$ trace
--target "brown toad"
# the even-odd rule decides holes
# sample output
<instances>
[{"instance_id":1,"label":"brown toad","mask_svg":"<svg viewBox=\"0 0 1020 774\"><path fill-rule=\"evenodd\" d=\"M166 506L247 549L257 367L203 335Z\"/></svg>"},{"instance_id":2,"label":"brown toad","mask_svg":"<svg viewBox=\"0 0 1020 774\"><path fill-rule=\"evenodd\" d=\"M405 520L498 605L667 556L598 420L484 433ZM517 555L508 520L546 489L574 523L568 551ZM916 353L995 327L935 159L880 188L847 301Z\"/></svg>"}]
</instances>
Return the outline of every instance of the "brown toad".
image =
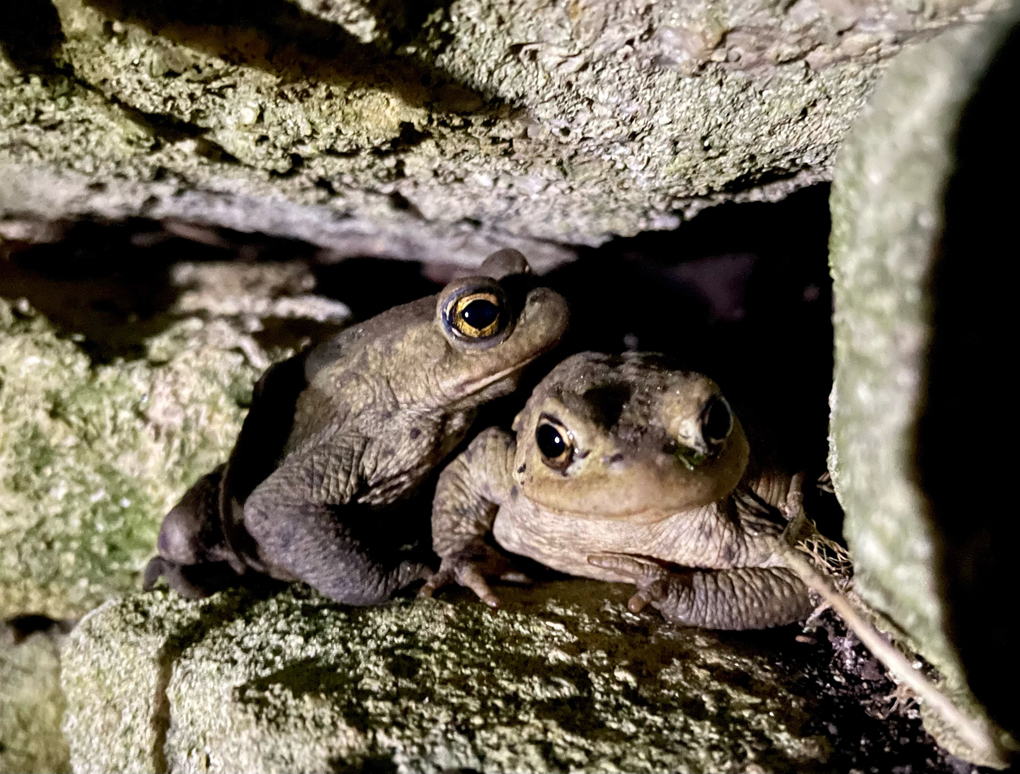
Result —
<instances>
[{"instance_id":1,"label":"brown toad","mask_svg":"<svg viewBox=\"0 0 1020 774\"><path fill-rule=\"evenodd\" d=\"M436 295L394 308L343 331L310 350L270 368L256 386L252 406L229 461L201 479L165 517L158 540L158 553L146 569L146 589L165 575L172 588L189 597L206 596L250 569L284 581L301 580L341 603L370 604L384 600L400 588L429 573L425 564L408 550L414 526L397 505L466 435L478 405L515 389L522 368L558 342L566 327L567 307L561 296L527 278L527 263L521 254L509 249L488 257L479 276L454 281Z\"/></svg>"},{"instance_id":2,"label":"brown toad","mask_svg":"<svg viewBox=\"0 0 1020 774\"><path fill-rule=\"evenodd\" d=\"M568 574L638 584L629 606L636 612L650 603L668 619L685 624L724 629L763 628L804 619L814 608L806 588L775 551L787 525L782 511L788 502L799 502L799 484L789 476L762 474L749 466L749 447L742 428L716 384L701 374L675 369L662 355L580 353L563 361L539 384L512 426L517 439L496 427L484 431L441 474L433 505L433 545L443 561L440 569L421 591L426 595L452 581L468 587L491 606L499 603L485 580L506 570L508 565L486 541L489 533L500 547Z\"/></svg>"}]
</instances>

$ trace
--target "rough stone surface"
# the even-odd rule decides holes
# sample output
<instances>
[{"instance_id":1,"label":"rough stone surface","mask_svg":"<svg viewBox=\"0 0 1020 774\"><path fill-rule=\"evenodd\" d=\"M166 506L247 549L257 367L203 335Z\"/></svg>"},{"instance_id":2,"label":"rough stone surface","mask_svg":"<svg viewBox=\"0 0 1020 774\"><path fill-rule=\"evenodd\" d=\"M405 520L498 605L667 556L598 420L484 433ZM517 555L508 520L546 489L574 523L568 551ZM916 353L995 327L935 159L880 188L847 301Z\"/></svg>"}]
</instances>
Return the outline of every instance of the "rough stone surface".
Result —
<instances>
[{"instance_id":1,"label":"rough stone surface","mask_svg":"<svg viewBox=\"0 0 1020 774\"><path fill-rule=\"evenodd\" d=\"M949 32L899 57L888 70L838 155L831 198L833 222L830 258L834 284L835 374L831 400L830 469L835 489L846 514L844 531L854 559L856 590L906 632L915 647L944 673L949 691L965 705L971 703L962 667L976 675L982 662L999 664L996 690L1015 705L1016 672L992 655L1012 641L995 619L1014 597L1003 581L1012 575L1014 543L995 538L1000 507L991 489L980 482L998 480L991 465L964 453L958 465L953 459L956 441L950 439L964 403L973 393L973 373L982 383L995 384L994 345L985 350L977 342L1008 335L995 324L983 323L937 378L932 370L933 316L951 308L964 319L986 320L980 309L1000 305L971 259L988 252L973 232L957 256L965 270L937 301L934 294L952 225L946 217L946 188L963 167L957 142L962 116L1015 18L1015 13L979 27ZM961 385L933 433L919 438L919 427L941 391L939 378ZM972 202L981 201L986 183L999 177L984 158L982 184L959 192ZM954 489L953 508L933 507L931 495L948 487ZM961 666L959 646L966 640L983 642ZM920 465L924 455L941 456L936 477ZM976 583L990 564L1003 578L993 583ZM995 145L986 123L975 141L986 147ZM952 594L969 584L958 599L956 626L952 626ZM944 734L940 741L964 756L968 753ZM1011 82L991 100L1002 99L1012 87ZM1015 708L999 722L1016 721ZM995 122L994 107L982 119ZM975 219L974 231L988 230ZM968 358L966 349L983 353ZM976 612L960 615L961 606ZM985 288L970 296L970 287Z\"/></svg>"},{"instance_id":2,"label":"rough stone surface","mask_svg":"<svg viewBox=\"0 0 1020 774\"><path fill-rule=\"evenodd\" d=\"M192 482L224 459L235 441L255 379L272 359L288 354L287 348L264 349L252 335L262 316L300 316L337 323L347 314L342 305L304 294L267 299L256 275L288 273L286 267L176 266L179 289L176 314L167 315L163 329L143 332L136 356L105 362L95 354L87 333L59 330L22 300L0 300L0 530L0 618L39 613L58 620L78 617L108 597L135 588L147 558L152 554L161 517ZM55 296L61 283L51 283L41 295L66 308L74 305L83 288L74 284L65 297ZM17 291L10 276L4 276L1 291ZM223 309L227 292L234 306Z\"/></svg>"},{"instance_id":3,"label":"rough stone surface","mask_svg":"<svg viewBox=\"0 0 1020 774\"><path fill-rule=\"evenodd\" d=\"M6 56L0 56L0 217L167 217L306 239L336 252L475 263L496 245L521 247L541 270L572 255L562 244L596 244L612 235L669 227L707 203L734 198L772 198L828 176L833 152L887 57L947 26L981 18L1001 0L848 3L704 0L700 2L479 0L410 4L398 0L228 3L205 0L160 0L142 5L112 0L31 0L0 36Z\"/></svg>"},{"instance_id":4,"label":"rough stone surface","mask_svg":"<svg viewBox=\"0 0 1020 774\"><path fill-rule=\"evenodd\" d=\"M914 452L912 430L919 411L922 363L929 342L930 300L924 290L942 225L941 199L952 164L951 134L974 77L988 59L985 47L965 58L982 35L976 30L948 33L943 39L903 56L889 72L840 154L832 192L831 268L834 281L836 368L832 395L831 470L835 490L846 513L845 532L855 558L856 586L878 608L889 611L940 665L955 664L955 656L944 635L941 605L931 562L933 536L922 493L909 476Z\"/></svg>"},{"instance_id":5,"label":"rough stone surface","mask_svg":"<svg viewBox=\"0 0 1020 774\"><path fill-rule=\"evenodd\" d=\"M34 772L70 772L68 746L61 733L61 725L66 703L60 685L59 643L55 636L44 632L32 633L25 641L15 644L12 630L0 623L0 771L10 774L30 774Z\"/></svg>"},{"instance_id":6,"label":"rough stone surface","mask_svg":"<svg viewBox=\"0 0 1020 774\"><path fill-rule=\"evenodd\" d=\"M114 600L86 617L72 634L64 655L63 684L70 704L65 725L75 771L350 771L371 767L399 771L734 771L815 769L830 753L830 742L809 722L814 698L776 648L762 649L700 631L669 628L651 616L637 617L625 611L626 587L588 582L560 582L546 589L514 593L498 614L473 601L404 600L378 609L341 608L299 588L271 597L224 593L198 605L160 594Z\"/></svg>"}]
</instances>

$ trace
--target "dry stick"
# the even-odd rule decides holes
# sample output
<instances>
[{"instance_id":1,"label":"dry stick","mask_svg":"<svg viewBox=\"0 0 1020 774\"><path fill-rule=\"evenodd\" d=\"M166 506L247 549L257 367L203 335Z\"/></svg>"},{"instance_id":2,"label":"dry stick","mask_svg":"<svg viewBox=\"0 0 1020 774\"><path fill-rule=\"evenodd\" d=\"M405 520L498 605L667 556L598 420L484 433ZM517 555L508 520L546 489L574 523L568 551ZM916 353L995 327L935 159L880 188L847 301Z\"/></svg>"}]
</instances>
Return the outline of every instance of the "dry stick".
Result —
<instances>
[{"instance_id":1,"label":"dry stick","mask_svg":"<svg viewBox=\"0 0 1020 774\"><path fill-rule=\"evenodd\" d=\"M860 615L846 596L837 590L830 580L818 572L794 549L780 541L776 541L778 550L785 561L801 578L809 588L816 592L839 614L849 628L871 652L877 658L895 675L912 690L948 723L959 732L961 739L977 751L1006 763L1004 752L982 724L960 711L949 699L909 662L903 654L883 638L876 628Z\"/></svg>"}]
</instances>

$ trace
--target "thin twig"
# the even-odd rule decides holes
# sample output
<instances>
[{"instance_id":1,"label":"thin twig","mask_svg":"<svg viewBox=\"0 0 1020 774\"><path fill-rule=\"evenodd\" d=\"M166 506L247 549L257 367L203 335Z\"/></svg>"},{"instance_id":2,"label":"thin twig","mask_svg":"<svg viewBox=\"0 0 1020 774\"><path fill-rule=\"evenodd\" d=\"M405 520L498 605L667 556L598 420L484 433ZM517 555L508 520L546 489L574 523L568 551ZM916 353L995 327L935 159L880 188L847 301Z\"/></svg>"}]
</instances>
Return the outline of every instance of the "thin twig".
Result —
<instances>
[{"instance_id":1,"label":"thin twig","mask_svg":"<svg viewBox=\"0 0 1020 774\"><path fill-rule=\"evenodd\" d=\"M952 701L911 664L903 654L883 638L876 628L859 613L847 597L793 548L777 540L778 551L791 569L795 571L809 588L819 594L843 620L848 627L882 664L957 731L962 741L984 756L1006 763L1005 752L983 723L968 716L955 706Z\"/></svg>"}]
</instances>

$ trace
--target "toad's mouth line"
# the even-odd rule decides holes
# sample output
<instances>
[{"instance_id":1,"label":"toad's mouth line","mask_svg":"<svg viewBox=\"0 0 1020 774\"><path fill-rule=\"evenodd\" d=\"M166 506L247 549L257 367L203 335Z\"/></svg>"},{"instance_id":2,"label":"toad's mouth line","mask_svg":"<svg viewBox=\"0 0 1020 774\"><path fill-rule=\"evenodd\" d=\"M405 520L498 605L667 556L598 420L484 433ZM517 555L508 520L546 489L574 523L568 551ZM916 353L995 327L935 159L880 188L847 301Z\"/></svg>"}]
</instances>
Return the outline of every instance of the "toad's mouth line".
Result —
<instances>
[{"instance_id":1,"label":"toad's mouth line","mask_svg":"<svg viewBox=\"0 0 1020 774\"><path fill-rule=\"evenodd\" d=\"M494 383L521 370L538 358L555 347L558 342L557 341L537 351L526 359L516 364L505 369L472 382L465 383L462 388L464 395L470 395L479 392Z\"/></svg>"},{"instance_id":2,"label":"toad's mouth line","mask_svg":"<svg viewBox=\"0 0 1020 774\"><path fill-rule=\"evenodd\" d=\"M655 524L690 509L681 505L676 507L667 505L650 507L632 510L619 510L611 512L590 509L578 511L561 507L555 504L545 502L531 494L530 499L539 506L567 518L589 521L601 521L628 522L636 524Z\"/></svg>"}]
</instances>

